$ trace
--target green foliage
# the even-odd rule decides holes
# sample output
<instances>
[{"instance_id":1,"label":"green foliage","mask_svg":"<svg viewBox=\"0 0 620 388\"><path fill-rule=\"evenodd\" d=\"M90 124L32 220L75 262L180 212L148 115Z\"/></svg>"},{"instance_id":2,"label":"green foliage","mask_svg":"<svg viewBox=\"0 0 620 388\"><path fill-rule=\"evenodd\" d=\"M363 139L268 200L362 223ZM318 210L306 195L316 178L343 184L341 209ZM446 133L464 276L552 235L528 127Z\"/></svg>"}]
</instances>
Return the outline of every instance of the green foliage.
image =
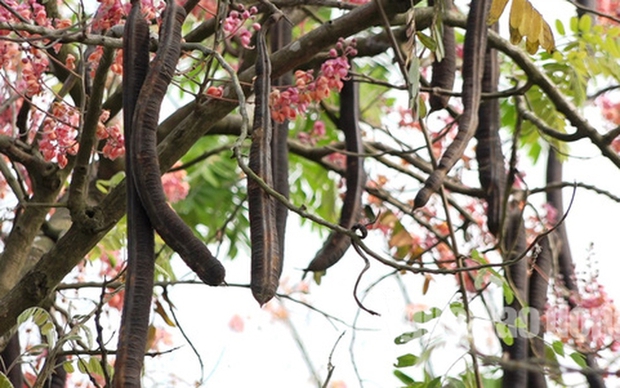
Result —
<instances>
[{"instance_id":1,"label":"green foliage","mask_svg":"<svg viewBox=\"0 0 620 388\"><path fill-rule=\"evenodd\" d=\"M290 191L291 201L296 204L305 206L308 210L329 221L336 222L339 214L336 205L338 195L336 187L336 182L324 168L317 164L309 161L304 158L293 155L290 156L290 170L292 175L289 180L291 183ZM307 221L302 218L302 225Z\"/></svg>"},{"instance_id":2,"label":"green foliage","mask_svg":"<svg viewBox=\"0 0 620 388\"><path fill-rule=\"evenodd\" d=\"M434 388L441 387L441 377L437 377L433 378L427 373L425 373L425 377L423 381L416 381L411 377L403 372L399 370L394 370L394 374L402 383L406 384L404 388Z\"/></svg>"},{"instance_id":3,"label":"green foliage","mask_svg":"<svg viewBox=\"0 0 620 388\"><path fill-rule=\"evenodd\" d=\"M85 357L77 359L77 366L79 371L84 374L91 375L95 375L102 376L104 375L100 360L95 357Z\"/></svg>"},{"instance_id":4,"label":"green foliage","mask_svg":"<svg viewBox=\"0 0 620 388\"><path fill-rule=\"evenodd\" d=\"M454 316L458 318L460 316L466 317L466 311L462 302L452 302L449 307L451 312L455 315Z\"/></svg>"},{"instance_id":5,"label":"green foliage","mask_svg":"<svg viewBox=\"0 0 620 388\"><path fill-rule=\"evenodd\" d=\"M197 234L197 226L204 225L208 231L208 236L203 236L206 242L221 241L225 238L230 245L227 254L230 258L235 258L239 252L239 247L249 247L249 222L244 204L245 196L245 179L241 178L237 165L229 150L212 156L188 168L188 179L191 188L187 197L173 206L187 224L191 226ZM186 163L197 158L206 152L223 144L221 139L210 137L204 137L183 157L182 162Z\"/></svg>"},{"instance_id":6,"label":"green foliage","mask_svg":"<svg viewBox=\"0 0 620 388\"><path fill-rule=\"evenodd\" d=\"M442 310L436 307L432 307L429 312L419 311L415 312L413 316L413 321L417 323L424 323L429 322L437 318L442 314Z\"/></svg>"},{"instance_id":7,"label":"green foliage","mask_svg":"<svg viewBox=\"0 0 620 388\"><path fill-rule=\"evenodd\" d=\"M91 251L89 254L89 258L93 260L99 259L105 253L112 267L116 266L117 255L111 253L120 251L125 247L126 241L126 217L123 217L100 241Z\"/></svg>"},{"instance_id":8,"label":"green foliage","mask_svg":"<svg viewBox=\"0 0 620 388\"><path fill-rule=\"evenodd\" d=\"M6 375L4 375L1 371L0 373L0 388L14 388L14 387L9 380Z\"/></svg>"},{"instance_id":9,"label":"green foliage","mask_svg":"<svg viewBox=\"0 0 620 388\"><path fill-rule=\"evenodd\" d=\"M33 307L26 310L20 314L17 320L17 326L21 325L31 320L38 328L41 334L46 339L44 347L54 347L56 340L55 326L51 317L47 311L39 307Z\"/></svg>"},{"instance_id":10,"label":"green foliage","mask_svg":"<svg viewBox=\"0 0 620 388\"><path fill-rule=\"evenodd\" d=\"M115 188L125 177L125 171L120 171L107 180L97 180L96 184L96 188L101 192L105 194L109 193L111 189Z\"/></svg>"},{"instance_id":11,"label":"green foliage","mask_svg":"<svg viewBox=\"0 0 620 388\"><path fill-rule=\"evenodd\" d=\"M551 54L545 52L538 55L538 60L544 72L554 83L560 92L573 102L577 107L581 107L588 102L587 88L589 83L597 83L620 82L620 28L594 25L590 16L585 15L580 18L575 17L571 18L568 32L561 20L556 21L556 28L561 37L569 38L569 43L559 47ZM564 117L558 113L550 99L537 87L532 87L525 94L528 108L549 127L559 132L567 132L567 123ZM566 144L540 135L540 131L529 121L524 121L520 141L527 154L535 164L548 141L562 155L569 153ZM505 100L501 102L502 118L502 127L514 128L516 115L513 101Z\"/></svg>"},{"instance_id":12,"label":"green foliage","mask_svg":"<svg viewBox=\"0 0 620 388\"><path fill-rule=\"evenodd\" d=\"M382 120L385 114L385 107L392 107L396 101L396 98L386 96L391 90L385 87L368 83L361 83L359 96L360 110L360 116L365 122L374 127L380 127L382 124ZM382 81L387 82L391 74L389 69L378 61L371 64L367 64L357 67L356 72L363 74L368 77Z\"/></svg>"},{"instance_id":13,"label":"green foliage","mask_svg":"<svg viewBox=\"0 0 620 388\"><path fill-rule=\"evenodd\" d=\"M496 331L496 332L498 336L506 345L511 346L514 344L514 338L512 334L508 325L502 322L496 322L494 323Z\"/></svg>"},{"instance_id":14,"label":"green foliage","mask_svg":"<svg viewBox=\"0 0 620 388\"><path fill-rule=\"evenodd\" d=\"M574 352L569 355L569 356L574 362L582 368L588 368L588 367L585 356L582 353Z\"/></svg>"},{"instance_id":15,"label":"green foliage","mask_svg":"<svg viewBox=\"0 0 620 388\"><path fill-rule=\"evenodd\" d=\"M395 338L394 343L400 345L405 344L415 339L420 338L428 333L428 329L421 328L420 329L410 332L406 332L402 334Z\"/></svg>"},{"instance_id":16,"label":"green foliage","mask_svg":"<svg viewBox=\"0 0 620 388\"><path fill-rule=\"evenodd\" d=\"M415 365L418 361L419 359L420 358L410 353L408 353L397 358L397 363L393 365L397 368L400 368L407 367Z\"/></svg>"},{"instance_id":17,"label":"green foliage","mask_svg":"<svg viewBox=\"0 0 620 388\"><path fill-rule=\"evenodd\" d=\"M558 113L550 99L537 87L532 87L527 91L526 96L528 106L534 114L550 127L559 132L565 132L566 122L564 117ZM527 151L527 155L536 163L546 141L541 136L537 127L529 121L523 121L520 140L523 148ZM551 142L560 149L560 154L566 154L566 144L555 141Z\"/></svg>"}]
</instances>

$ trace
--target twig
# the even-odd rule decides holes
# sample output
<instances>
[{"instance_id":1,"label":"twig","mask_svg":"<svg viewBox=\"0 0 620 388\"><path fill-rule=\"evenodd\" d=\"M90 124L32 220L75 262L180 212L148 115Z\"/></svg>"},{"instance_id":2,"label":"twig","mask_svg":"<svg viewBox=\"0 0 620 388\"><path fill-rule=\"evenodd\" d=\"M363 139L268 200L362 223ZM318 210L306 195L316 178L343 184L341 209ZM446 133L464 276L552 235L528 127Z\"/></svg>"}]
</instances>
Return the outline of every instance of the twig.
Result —
<instances>
[{"instance_id":1,"label":"twig","mask_svg":"<svg viewBox=\"0 0 620 388\"><path fill-rule=\"evenodd\" d=\"M332 376L333 372L336 366L332 364L332 358L336 348L339 342L342 338L344 336L345 332L343 331L337 339L334 344L331 350L328 360L328 373L324 382L322 386L322 388L327 388L329 382Z\"/></svg>"}]
</instances>

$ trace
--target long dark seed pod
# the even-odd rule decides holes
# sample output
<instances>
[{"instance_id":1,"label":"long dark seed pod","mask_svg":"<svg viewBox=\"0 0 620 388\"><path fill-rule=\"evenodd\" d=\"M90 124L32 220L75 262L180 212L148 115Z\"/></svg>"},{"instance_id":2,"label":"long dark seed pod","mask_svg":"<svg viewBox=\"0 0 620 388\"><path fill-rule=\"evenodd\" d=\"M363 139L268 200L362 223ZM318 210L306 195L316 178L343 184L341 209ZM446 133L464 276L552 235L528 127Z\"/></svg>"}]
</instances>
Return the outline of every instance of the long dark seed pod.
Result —
<instances>
[{"instance_id":1,"label":"long dark seed pod","mask_svg":"<svg viewBox=\"0 0 620 388\"><path fill-rule=\"evenodd\" d=\"M137 190L144 207L154 228L166 243L179 254L184 261L198 276L205 284L218 285L223 282L225 274L223 266L211 253L203 242L199 240L168 204L162 187L156 145L156 133L160 106L174 73L176 64L180 54L181 27L186 15L184 9L171 1L168 6L161 26L159 48L140 93L139 101L144 102L138 106L134 115L134 130L132 134L130 156Z\"/></svg>"},{"instance_id":2,"label":"long dark seed pod","mask_svg":"<svg viewBox=\"0 0 620 388\"><path fill-rule=\"evenodd\" d=\"M497 236L501 228L501 220L503 212L503 206L507 177L499 133L500 123L499 99L489 99L481 102L478 113L479 122L475 136L478 142L476 150L476 156L479 167L479 180L487 202L487 225L490 232ZM482 91L486 93L497 92L499 75L497 51L491 48L487 48L482 85ZM497 23L493 26L497 30Z\"/></svg>"},{"instance_id":3,"label":"long dark seed pod","mask_svg":"<svg viewBox=\"0 0 620 388\"><path fill-rule=\"evenodd\" d=\"M414 209L420 208L426 204L432 194L438 190L448 172L462 156L469 141L473 137L478 124L478 111L481 93L481 81L483 74L487 35L487 27L486 20L491 0L473 0L471 4L466 27L467 31L464 44L463 79L462 97L464 109L459 121L459 129L455 138L445 151L436 168L426 181L424 186L417 194L414 201Z\"/></svg>"},{"instance_id":4,"label":"long dark seed pod","mask_svg":"<svg viewBox=\"0 0 620 388\"><path fill-rule=\"evenodd\" d=\"M361 202L365 181L365 175L363 165L363 158L357 155L363 152L363 146L361 138L361 133L358 126L359 116L358 89L355 82L350 78L345 80L340 96L341 101L339 125L345 136L345 144L347 153L346 160L346 192L340 217L339 225L350 230L358 220L361 212ZM351 245L351 240L348 235L334 231L330 233L325 243L308 266L306 271L323 271L337 263Z\"/></svg>"},{"instance_id":5,"label":"long dark seed pod","mask_svg":"<svg viewBox=\"0 0 620 388\"><path fill-rule=\"evenodd\" d=\"M135 188L131 158L126 157L127 219L128 241L128 253L124 301L115 366L114 387L140 387L140 380L148 331L148 325L152 295L154 271L154 232L149 219L142 205ZM149 67L149 27L141 12L140 1L133 1L131 10L125 26L123 42L123 105L124 133L126 141L126 150L131 150L131 142L133 130L133 117L138 97Z\"/></svg>"},{"instance_id":6,"label":"long dark seed pod","mask_svg":"<svg viewBox=\"0 0 620 388\"><path fill-rule=\"evenodd\" d=\"M434 60L432 64L432 70L431 87L450 91L453 89L456 73L456 49L454 28L443 23L443 29L442 42L444 49L444 56L440 61ZM432 112L443 109L448 105L450 97L449 95L431 93L429 100ZM444 7L447 9L451 8L453 4L452 0L438 0L443 2ZM429 0L429 6L433 6L436 1Z\"/></svg>"},{"instance_id":7,"label":"long dark seed pod","mask_svg":"<svg viewBox=\"0 0 620 388\"><path fill-rule=\"evenodd\" d=\"M289 172L288 145L287 141L288 137L288 121L281 123L273 123L273 133L271 145L272 155L272 163L273 185L274 189L285 197L289 199ZM290 43L292 39L292 27L287 19L283 18L276 23L272 29L271 36L271 49L274 52ZM276 205L276 221L281 259L284 260L285 235L288 212L288 208L277 200ZM272 85L279 86L291 85L292 81L291 71L272 81ZM279 270L282 271L282 263Z\"/></svg>"},{"instance_id":8,"label":"long dark seed pod","mask_svg":"<svg viewBox=\"0 0 620 388\"><path fill-rule=\"evenodd\" d=\"M9 340L5 348L0 353L0 370L9 380L14 387L22 387L24 381L20 363L17 361L21 354L21 350L18 333L14 333ZM7 370L10 366L11 370Z\"/></svg>"},{"instance_id":9,"label":"long dark seed pod","mask_svg":"<svg viewBox=\"0 0 620 388\"><path fill-rule=\"evenodd\" d=\"M251 255L251 288L254 298L262 305L271 299L275 294L278 286L282 265L276 217L276 203L274 198L264 191L254 179L248 177L248 194L249 214L252 250ZM265 41L265 27L257 36L257 46L256 75L254 86L256 102L252 135L252 141L248 166L254 172L269 186L273 186L271 151L272 132L269 102L271 64Z\"/></svg>"},{"instance_id":10,"label":"long dark seed pod","mask_svg":"<svg viewBox=\"0 0 620 388\"><path fill-rule=\"evenodd\" d=\"M550 241L550 236L546 236L540 240L540 249L539 254L535 255L533 269L530 276L529 283L529 289L528 306L531 311L545 311L547 303L547 295L551 273L553 260ZM530 324L529 329L533 336L529 341L529 347L528 358L533 359L544 359L545 355L545 349L544 334L546 330L545 326L538 315L534 316L532 315L526 321ZM547 388L545 376L546 375L544 367L540 364L539 368L528 370L528 375L527 388Z\"/></svg>"},{"instance_id":11,"label":"long dark seed pod","mask_svg":"<svg viewBox=\"0 0 620 388\"><path fill-rule=\"evenodd\" d=\"M502 348L509 357L509 361L526 362L528 351L528 338L516 332L518 325L516 320L519 313L523 311L522 301L527 301L528 280L527 273L527 260L523 258L506 267L506 277L515 295L510 304L504 299L505 315L502 322L511 330L513 338L512 345L502 340ZM504 261L512 261L521 256L527 248L525 229L521 210L517 201L513 201L508 207L505 231L502 243L502 253ZM504 374L502 380L502 387L509 388L523 388L527 386L527 370L523 368L504 368Z\"/></svg>"}]
</instances>

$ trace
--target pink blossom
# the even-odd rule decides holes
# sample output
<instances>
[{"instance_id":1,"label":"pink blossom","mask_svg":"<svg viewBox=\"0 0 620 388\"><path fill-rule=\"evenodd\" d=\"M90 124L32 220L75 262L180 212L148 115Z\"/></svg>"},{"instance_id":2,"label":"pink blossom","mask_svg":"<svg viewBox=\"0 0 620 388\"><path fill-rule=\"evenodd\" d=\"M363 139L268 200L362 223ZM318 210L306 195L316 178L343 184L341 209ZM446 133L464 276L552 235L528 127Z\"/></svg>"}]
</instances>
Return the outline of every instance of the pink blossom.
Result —
<instances>
[{"instance_id":1,"label":"pink blossom","mask_svg":"<svg viewBox=\"0 0 620 388\"><path fill-rule=\"evenodd\" d=\"M178 170L173 172L167 173L162 176L162 181L163 189L169 202L174 203L178 202L186 198L189 192L190 187L188 182L186 181L187 173L185 170Z\"/></svg>"},{"instance_id":2,"label":"pink blossom","mask_svg":"<svg viewBox=\"0 0 620 388\"><path fill-rule=\"evenodd\" d=\"M237 314L236 314L231 317L231 318L228 324L229 327L231 331L238 333L243 332L244 328L244 321L242 317Z\"/></svg>"}]
</instances>

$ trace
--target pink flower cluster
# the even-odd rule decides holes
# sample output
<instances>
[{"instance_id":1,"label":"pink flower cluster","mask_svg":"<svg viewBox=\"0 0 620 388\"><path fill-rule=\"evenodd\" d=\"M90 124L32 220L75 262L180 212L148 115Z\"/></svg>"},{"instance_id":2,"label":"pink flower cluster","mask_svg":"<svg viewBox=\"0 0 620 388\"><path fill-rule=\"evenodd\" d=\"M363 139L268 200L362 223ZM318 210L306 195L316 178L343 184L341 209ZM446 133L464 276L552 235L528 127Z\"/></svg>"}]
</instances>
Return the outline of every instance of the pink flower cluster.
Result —
<instances>
[{"instance_id":1,"label":"pink flower cluster","mask_svg":"<svg viewBox=\"0 0 620 388\"><path fill-rule=\"evenodd\" d=\"M58 163L60 168L64 168L68 164L67 154L74 155L78 152L79 144L76 139L78 132L76 129L78 127L80 116L77 110L63 102L55 102L52 106L51 113L43 120L43 128L39 142L39 150L46 161L52 161Z\"/></svg>"},{"instance_id":2,"label":"pink flower cluster","mask_svg":"<svg viewBox=\"0 0 620 388\"><path fill-rule=\"evenodd\" d=\"M119 24L124 14L123 6L120 0L99 0L100 5L95 14L92 25L92 32L97 33L102 33L108 30L115 25Z\"/></svg>"},{"instance_id":3,"label":"pink flower cluster","mask_svg":"<svg viewBox=\"0 0 620 388\"><path fill-rule=\"evenodd\" d=\"M42 55L38 50L33 50L32 55L22 58L22 76L25 88L25 94L29 97L42 93L43 89L42 75L48 68L49 63L47 57Z\"/></svg>"},{"instance_id":4,"label":"pink flower cluster","mask_svg":"<svg viewBox=\"0 0 620 388\"><path fill-rule=\"evenodd\" d=\"M167 173L162 176L162 184L164 192L167 198L170 203L175 203L180 201L186 198L189 192L190 186L186 178L188 173L184 170L180 170L176 171ZM176 167L179 164L175 164Z\"/></svg>"},{"instance_id":5,"label":"pink flower cluster","mask_svg":"<svg viewBox=\"0 0 620 388\"><path fill-rule=\"evenodd\" d=\"M299 70L295 72L295 86L283 90L275 89L271 92L270 99L270 103L272 119L277 122L283 122L287 120L294 120L298 114L304 114L312 102L318 102L329 97L332 90L340 91L343 85L343 81L347 76L350 66L348 56L356 56L355 39L347 45L341 37L335 48L330 50L330 58L324 62L318 75L315 80L312 70L308 71ZM340 50L342 54L338 54Z\"/></svg>"},{"instance_id":6,"label":"pink flower cluster","mask_svg":"<svg viewBox=\"0 0 620 388\"><path fill-rule=\"evenodd\" d=\"M3 7L0 7L0 22L22 22L14 15L17 14L21 15L25 19L33 21L38 25L47 27L51 26L50 20L48 18L44 7L41 3L34 0L19 1L13 0L7 0ZM1 32L0 34L7 35L11 32L8 29ZM7 10L11 9L14 13Z\"/></svg>"},{"instance_id":7,"label":"pink flower cluster","mask_svg":"<svg viewBox=\"0 0 620 388\"><path fill-rule=\"evenodd\" d=\"M257 8L253 6L247 9L241 4L238 5L238 10L231 10L229 14L224 21L222 25L226 40L234 36L240 37L241 45L245 48L250 48L250 44L252 33L245 25L248 20L253 21L258 12ZM251 28L255 31L259 31L261 28L260 24L253 22Z\"/></svg>"},{"instance_id":8,"label":"pink flower cluster","mask_svg":"<svg viewBox=\"0 0 620 388\"><path fill-rule=\"evenodd\" d=\"M616 0L597 0L597 10L604 14L606 14L616 18L620 16L620 1ZM608 25L615 24L608 18L602 16L598 18L598 22Z\"/></svg>"},{"instance_id":9,"label":"pink flower cluster","mask_svg":"<svg viewBox=\"0 0 620 388\"><path fill-rule=\"evenodd\" d=\"M98 140L107 140L102 150L103 155L107 158L113 160L125 154L125 141L123 133L119 125L116 124L106 127L104 123L109 119L109 111L102 111L97 128L96 136Z\"/></svg>"},{"instance_id":10,"label":"pink flower cluster","mask_svg":"<svg viewBox=\"0 0 620 388\"><path fill-rule=\"evenodd\" d=\"M318 120L313 124L313 128L310 133L306 132L301 132L298 134L298 138L301 143L311 145L313 146L316 145L317 140L324 138L326 134L326 127L324 121ZM343 155L338 153L334 153L329 156L336 154L337 155Z\"/></svg>"},{"instance_id":11,"label":"pink flower cluster","mask_svg":"<svg viewBox=\"0 0 620 388\"><path fill-rule=\"evenodd\" d=\"M579 282L580 286L578 292L572 292L569 299L575 307L571 308L564 297L566 290L557 285L554 289L554 297L547 307L544 318L547 331L553 333L563 342L571 345L581 351L589 353L609 348L613 351L620 351L620 312L616 307L613 300L598 281L596 275L591 275L590 277Z\"/></svg>"}]
</instances>

